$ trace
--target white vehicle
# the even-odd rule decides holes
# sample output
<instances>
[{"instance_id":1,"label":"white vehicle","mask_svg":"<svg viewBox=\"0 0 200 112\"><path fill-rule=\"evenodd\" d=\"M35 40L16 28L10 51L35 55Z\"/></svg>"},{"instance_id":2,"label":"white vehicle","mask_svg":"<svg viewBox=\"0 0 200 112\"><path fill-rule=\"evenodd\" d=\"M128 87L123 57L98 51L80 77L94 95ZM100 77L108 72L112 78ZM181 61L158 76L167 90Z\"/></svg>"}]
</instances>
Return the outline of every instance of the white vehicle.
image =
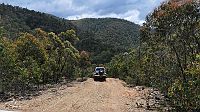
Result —
<instances>
[{"instance_id":1,"label":"white vehicle","mask_svg":"<svg viewBox=\"0 0 200 112\"><path fill-rule=\"evenodd\" d=\"M103 67L96 67L94 73L93 72L93 77L95 81L99 79L105 81L106 81L106 76L107 78L106 73L106 69Z\"/></svg>"}]
</instances>

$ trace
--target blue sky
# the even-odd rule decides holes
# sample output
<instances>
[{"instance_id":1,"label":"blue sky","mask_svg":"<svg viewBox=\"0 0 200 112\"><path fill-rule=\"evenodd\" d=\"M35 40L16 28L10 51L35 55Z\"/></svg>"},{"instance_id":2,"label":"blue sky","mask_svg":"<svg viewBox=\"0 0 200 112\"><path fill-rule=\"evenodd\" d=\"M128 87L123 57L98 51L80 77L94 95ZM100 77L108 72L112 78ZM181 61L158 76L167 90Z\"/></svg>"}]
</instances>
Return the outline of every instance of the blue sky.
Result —
<instances>
[{"instance_id":1,"label":"blue sky","mask_svg":"<svg viewBox=\"0 0 200 112\"><path fill-rule=\"evenodd\" d=\"M56 16L68 19L72 19L72 20L76 19L87 18L95 18L110 17L126 19L126 20L134 22L138 24L142 24L145 20L145 16L149 13L155 8L160 5L160 3L164 2L166 0L0 0L0 3L10 4L16 6L18 6L38 11L52 14Z\"/></svg>"}]
</instances>

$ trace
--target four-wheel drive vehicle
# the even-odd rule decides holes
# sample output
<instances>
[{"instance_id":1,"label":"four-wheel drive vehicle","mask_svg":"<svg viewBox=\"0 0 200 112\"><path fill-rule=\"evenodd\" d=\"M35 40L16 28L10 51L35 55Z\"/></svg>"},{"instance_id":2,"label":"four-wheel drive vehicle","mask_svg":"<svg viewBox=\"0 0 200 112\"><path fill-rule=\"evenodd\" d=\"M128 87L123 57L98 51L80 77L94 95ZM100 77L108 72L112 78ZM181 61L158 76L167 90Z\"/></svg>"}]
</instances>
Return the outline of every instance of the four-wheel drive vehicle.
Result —
<instances>
[{"instance_id":1,"label":"four-wheel drive vehicle","mask_svg":"<svg viewBox=\"0 0 200 112\"><path fill-rule=\"evenodd\" d=\"M95 81L99 79L102 80L104 80L105 82L106 78L106 71L104 67L96 67L94 73L93 72L93 77Z\"/></svg>"}]
</instances>

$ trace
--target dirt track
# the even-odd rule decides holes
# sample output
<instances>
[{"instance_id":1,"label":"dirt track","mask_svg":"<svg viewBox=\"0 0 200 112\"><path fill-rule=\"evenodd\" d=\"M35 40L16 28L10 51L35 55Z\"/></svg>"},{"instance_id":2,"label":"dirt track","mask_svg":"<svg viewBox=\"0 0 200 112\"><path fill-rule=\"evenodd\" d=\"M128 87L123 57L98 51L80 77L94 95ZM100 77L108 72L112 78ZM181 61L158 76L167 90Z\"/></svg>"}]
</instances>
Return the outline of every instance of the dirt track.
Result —
<instances>
[{"instance_id":1,"label":"dirt track","mask_svg":"<svg viewBox=\"0 0 200 112\"><path fill-rule=\"evenodd\" d=\"M136 104L137 99L142 95L142 94L137 91L130 88L126 87L123 86L123 82L118 79L107 78L106 82L96 82L92 80L94 79L88 79L87 81L80 83L74 84L72 87L62 86L59 88L50 89L47 91L43 93L43 95L33 98L32 100L18 101L15 102L16 109L19 111L26 112L143 112L143 111L147 112L148 111L143 108L138 108ZM0 104L0 109L7 109L9 108L8 104Z\"/></svg>"}]
</instances>

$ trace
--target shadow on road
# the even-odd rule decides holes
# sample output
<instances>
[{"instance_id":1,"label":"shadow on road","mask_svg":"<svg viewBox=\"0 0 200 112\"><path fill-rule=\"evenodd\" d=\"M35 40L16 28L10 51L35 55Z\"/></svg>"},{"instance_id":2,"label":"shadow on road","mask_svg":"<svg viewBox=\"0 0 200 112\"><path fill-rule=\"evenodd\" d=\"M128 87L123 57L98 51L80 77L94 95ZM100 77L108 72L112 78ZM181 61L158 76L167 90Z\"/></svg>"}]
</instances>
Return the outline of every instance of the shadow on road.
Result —
<instances>
[{"instance_id":1,"label":"shadow on road","mask_svg":"<svg viewBox=\"0 0 200 112\"><path fill-rule=\"evenodd\" d=\"M95 82L106 82L106 79L102 79L98 78L100 79L94 79Z\"/></svg>"}]
</instances>

